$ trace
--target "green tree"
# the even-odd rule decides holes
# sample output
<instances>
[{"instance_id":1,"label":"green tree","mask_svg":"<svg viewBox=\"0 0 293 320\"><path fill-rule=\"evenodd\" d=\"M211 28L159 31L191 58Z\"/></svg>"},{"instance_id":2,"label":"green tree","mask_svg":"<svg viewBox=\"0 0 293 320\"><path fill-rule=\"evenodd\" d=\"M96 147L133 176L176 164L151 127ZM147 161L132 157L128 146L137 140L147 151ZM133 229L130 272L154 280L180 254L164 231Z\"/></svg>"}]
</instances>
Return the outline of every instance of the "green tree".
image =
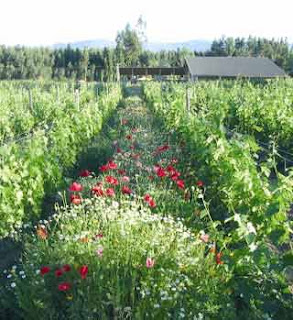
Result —
<instances>
[{"instance_id":1,"label":"green tree","mask_svg":"<svg viewBox=\"0 0 293 320\"><path fill-rule=\"evenodd\" d=\"M124 60L125 65L130 66L137 66L139 62L139 57L142 51L142 45L138 35L137 31L132 29L128 23L123 31L118 32L116 39L116 51L123 52Z\"/></svg>"}]
</instances>

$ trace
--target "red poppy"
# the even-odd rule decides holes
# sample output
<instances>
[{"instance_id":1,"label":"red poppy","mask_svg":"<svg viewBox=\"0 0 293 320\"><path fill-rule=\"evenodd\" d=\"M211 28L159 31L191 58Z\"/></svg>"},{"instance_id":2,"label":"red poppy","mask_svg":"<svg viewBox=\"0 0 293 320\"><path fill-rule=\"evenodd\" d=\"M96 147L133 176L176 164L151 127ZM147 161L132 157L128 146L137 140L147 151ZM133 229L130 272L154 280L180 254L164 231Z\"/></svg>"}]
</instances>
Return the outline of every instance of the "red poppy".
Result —
<instances>
[{"instance_id":1,"label":"red poppy","mask_svg":"<svg viewBox=\"0 0 293 320\"><path fill-rule=\"evenodd\" d=\"M67 291L71 289L71 284L68 282L63 282L58 285L58 290L61 291Z\"/></svg>"},{"instance_id":2,"label":"red poppy","mask_svg":"<svg viewBox=\"0 0 293 320\"><path fill-rule=\"evenodd\" d=\"M106 176L105 181L110 184L114 185L118 185L118 180L112 176Z\"/></svg>"},{"instance_id":3,"label":"red poppy","mask_svg":"<svg viewBox=\"0 0 293 320\"><path fill-rule=\"evenodd\" d=\"M110 188L106 189L106 195L109 197L114 197L115 196L115 192L113 188Z\"/></svg>"},{"instance_id":4,"label":"red poppy","mask_svg":"<svg viewBox=\"0 0 293 320\"><path fill-rule=\"evenodd\" d=\"M132 150L136 149L135 148L135 146L134 145L130 145L129 149L130 148Z\"/></svg>"},{"instance_id":5,"label":"red poppy","mask_svg":"<svg viewBox=\"0 0 293 320\"><path fill-rule=\"evenodd\" d=\"M178 180L179 175L180 177L180 172L176 171L171 175L171 179L174 181Z\"/></svg>"},{"instance_id":6,"label":"red poppy","mask_svg":"<svg viewBox=\"0 0 293 320\"><path fill-rule=\"evenodd\" d=\"M122 189L122 193L124 194L128 194L129 196L132 192L132 191L128 186L123 186Z\"/></svg>"},{"instance_id":7,"label":"red poppy","mask_svg":"<svg viewBox=\"0 0 293 320\"><path fill-rule=\"evenodd\" d=\"M157 170L156 174L157 172L157 176L162 178L166 176L166 174L165 170L161 167Z\"/></svg>"},{"instance_id":8,"label":"red poppy","mask_svg":"<svg viewBox=\"0 0 293 320\"><path fill-rule=\"evenodd\" d=\"M82 185L76 182L73 182L71 186L69 187L69 191L74 192L79 192L83 190L83 189Z\"/></svg>"},{"instance_id":9,"label":"red poppy","mask_svg":"<svg viewBox=\"0 0 293 320\"><path fill-rule=\"evenodd\" d=\"M152 199L150 199L148 203L150 204L148 205L152 208L155 208L156 206L156 204L154 200Z\"/></svg>"},{"instance_id":10,"label":"red poppy","mask_svg":"<svg viewBox=\"0 0 293 320\"><path fill-rule=\"evenodd\" d=\"M224 263L222 260L221 262L221 258L223 254L220 252L216 254L216 263L219 265L225 264Z\"/></svg>"},{"instance_id":11,"label":"red poppy","mask_svg":"<svg viewBox=\"0 0 293 320\"><path fill-rule=\"evenodd\" d=\"M198 181L196 182L198 183L196 183L198 187L203 187L204 186L204 182L200 180Z\"/></svg>"},{"instance_id":12,"label":"red poppy","mask_svg":"<svg viewBox=\"0 0 293 320\"><path fill-rule=\"evenodd\" d=\"M62 268L62 269L64 272L68 272L72 269L71 268L69 264L65 264Z\"/></svg>"},{"instance_id":13,"label":"red poppy","mask_svg":"<svg viewBox=\"0 0 293 320\"><path fill-rule=\"evenodd\" d=\"M83 265L79 270L79 272L81 276L82 279L85 279L87 277L88 271L88 267L87 265Z\"/></svg>"},{"instance_id":14,"label":"red poppy","mask_svg":"<svg viewBox=\"0 0 293 320\"><path fill-rule=\"evenodd\" d=\"M81 196L76 194L72 194L71 196L70 194L70 202L75 205L79 205L82 201L82 200Z\"/></svg>"},{"instance_id":15,"label":"red poppy","mask_svg":"<svg viewBox=\"0 0 293 320\"><path fill-rule=\"evenodd\" d=\"M156 204L152 197L148 194L147 193L144 197L144 200L148 203L151 208L157 207L156 206Z\"/></svg>"},{"instance_id":16,"label":"red poppy","mask_svg":"<svg viewBox=\"0 0 293 320\"><path fill-rule=\"evenodd\" d=\"M101 172L105 172L109 170L109 169L108 165L103 165L99 168Z\"/></svg>"},{"instance_id":17,"label":"red poppy","mask_svg":"<svg viewBox=\"0 0 293 320\"><path fill-rule=\"evenodd\" d=\"M147 194L144 196L144 200L148 202L151 198L152 197L148 194Z\"/></svg>"},{"instance_id":18,"label":"red poppy","mask_svg":"<svg viewBox=\"0 0 293 320\"><path fill-rule=\"evenodd\" d=\"M58 277L59 277L63 275L63 270L62 269L59 269L55 270L55 276Z\"/></svg>"},{"instance_id":19,"label":"red poppy","mask_svg":"<svg viewBox=\"0 0 293 320\"><path fill-rule=\"evenodd\" d=\"M82 170L79 174L80 177L87 177L91 175L93 173L88 170Z\"/></svg>"},{"instance_id":20,"label":"red poppy","mask_svg":"<svg viewBox=\"0 0 293 320\"><path fill-rule=\"evenodd\" d=\"M172 165L168 165L166 169L170 174L174 174L172 173L176 172L176 170Z\"/></svg>"},{"instance_id":21,"label":"red poppy","mask_svg":"<svg viewBox=\"0 0 293 320\"><path fill-rule=\"evenodd\" d=\"M117 164L111 160L107 163L108 168L112 170L115 169L117 169Z\"/></svg>"},{"instance_id":22,"label":"red poppy","mask_svg":"<svg viewBox=\"0 0 293 320\"><path fill-rule=\"evenodd\" d=\"M185 185L183 180L177 180L176 183L177 185L180 189L184 189Z\"/></svg>"},{"instance_id":23,"label":"red poppy","mask_svg":"<svg viewBox=\"0 0 293 320\"><path fill-rule=\"evenodd\" d=\"M116 152L118 153L122 153L122 149L118 147L117 146Z\"/></svg>"},{"instance_id":24,"label":"red poppy","mask_svg":"<svg viewBox=\"0 0 293 320\"><path fill-rule=\"evenodd\" d=\"M132 135L130 134L126 136L127 141L128 140L132 140Z\"/></svg>"},{"instance_id":25,"label":"red poppy","mask_svg":"<svg viewBox=\"0 0 293 320\"><path fill-rule=\"evenodd\" d=\"M101 185L97 185L95 186L91 189L93 193L97 196L103 196L104 194L104 192L100 186Z\"/></svg>"},{"instance_id":26,"label":"red poppy","mask_svg":"<svg viewBox=\"0 0 293 320\"><path fill-rule=\"evenodd\" d=\"M125 175L126 174L126 170L119 169L118 172L120 175Z\"/></svg>"},{"instance_id":27,"label":"red poppy","mask_svg":"<svg viewBox=\"0 0 293 320\"><path fill-rule=\"evenodd\" d=\"M48 273L49 273L51 269L49 268L51 267L45 266L44 266L40 268L40 274L43 276Z\"/></svg>"}]
</instances>

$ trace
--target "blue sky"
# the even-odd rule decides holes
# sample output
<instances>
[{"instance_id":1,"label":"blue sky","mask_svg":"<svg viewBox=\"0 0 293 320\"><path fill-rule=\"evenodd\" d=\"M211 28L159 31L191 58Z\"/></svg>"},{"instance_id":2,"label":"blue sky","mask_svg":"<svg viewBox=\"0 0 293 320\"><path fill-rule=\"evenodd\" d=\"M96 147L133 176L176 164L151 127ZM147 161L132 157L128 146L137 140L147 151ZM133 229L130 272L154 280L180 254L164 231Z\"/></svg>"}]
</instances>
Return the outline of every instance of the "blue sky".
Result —
<instances>
[{"instance_id":1,"label":"blue sky","mask_svg":"<svg viewBox=\"0 0 293 320\"><path fill-rule=\"evenodd\" d=\"M162 41L167 42L184 41L194 39L204 39L211 40L223 36L242 36L247 37L248 35L280 38L285 37L293 43L293 0L280 0L276 1L268 0L192 0L169 1L163 0L125 0L121 1L107 0L12 0L0 0L0 44L12 45L16 44L35 45L47 45L59 42L69 42L101 38L105 39L114 40L118 30L123 29L128 21L134 25L141 14L147 22L147 35L149 41Z\"/></svg>"}]
</instances>

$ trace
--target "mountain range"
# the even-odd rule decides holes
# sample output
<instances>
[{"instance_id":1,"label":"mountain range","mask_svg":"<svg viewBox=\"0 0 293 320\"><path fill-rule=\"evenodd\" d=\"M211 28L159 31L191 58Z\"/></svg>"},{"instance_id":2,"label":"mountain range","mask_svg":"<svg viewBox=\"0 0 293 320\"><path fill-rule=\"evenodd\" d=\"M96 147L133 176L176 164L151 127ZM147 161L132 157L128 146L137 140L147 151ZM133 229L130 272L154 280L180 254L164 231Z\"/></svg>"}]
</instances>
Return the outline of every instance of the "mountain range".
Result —
<instances>
[{"instance_id":1,"label":"mountain range","mask_svg":"<svg viewBox=\"0 0 293 320\"><path fill-rule=\"evenodd\" d=\"M212 41L206 40L189 40L191 41L179 42L148 42L143 45L144 49L150 50L156 52L163 50L175 50L184 48L192 50L201 51L205 51L210 49ZM86 47L91 48L99 48L101 49L105 47L115 47L116 43L114 41L103 39L97 39L91 40L80 41L69 43L55 43L52 47L56 49L61 48L65 48L68 44L73 48L77 48L82 49Z\"/></svg>"}]
</instances>

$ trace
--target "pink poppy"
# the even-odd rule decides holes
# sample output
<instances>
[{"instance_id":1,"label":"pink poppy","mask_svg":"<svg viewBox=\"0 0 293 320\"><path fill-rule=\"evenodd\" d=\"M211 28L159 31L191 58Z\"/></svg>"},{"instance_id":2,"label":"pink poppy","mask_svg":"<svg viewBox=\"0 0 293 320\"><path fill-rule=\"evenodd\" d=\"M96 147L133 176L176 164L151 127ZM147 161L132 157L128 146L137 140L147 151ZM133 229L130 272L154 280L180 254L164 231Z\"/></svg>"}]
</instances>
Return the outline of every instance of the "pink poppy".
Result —
<instances>
[{"instance_id":1,"label":"pink poppy","mask_svg":"<svg viewBox=\"0 0 293 320\"><path fill-rule=\"evenodd\" d=\"M114 185L118 185L118 181L115 177L111 176L106 176L106 178L105 179L107 183Z\"/></svg>"},{"instance_id":2,"label":"pink poppy","mask_svg":"<svg viewBox=\"0 0 293 320\"><path fill-rule=\"evenodd\" d=\"M106 195L109 197L114 197L115 196L115 192L113 188L110 188L106 189Z\"/></svg>"},{"instance_id":3,"label":"pink poppy","mask_svg":"<svg viewBox=\"0 0 293 320\"><path fill-rule=\"evenodd\" d=\"M127 183L128 181L129 183L130 179L128 176L123 176L121 179L122 181Z\"/></svg>"},{"instance_id":4,"label":"pink poppy","mask_svg":"<svg viewBox=\"0 0 293 320\"><path fill-rule=\"evenodd\" d=\"M201 234L200 236L200 240L205 243L208 243L209 239L209 235L207 234Z\"/></svg>"},{"instance_id":5,"label":"pink poppy","mask_svg":"<svg viewBox=\"0 0 293 320\"><path fill-rule=\"evenodd\" d=\"M155 260L149 257L146 259L146 266L148 269L153 268L155 264Z\"/></svg>"},{"instance_id":6,"label":"pink poppy","mask_svg":"<svg viewBox=\"0 0 293 320\"><path fill-rule=\"evenodd\" d=\"M82 185L76 182L73 182L69 188L69 191L74 192L79 192L83 190L83 189Z\"/></svg>"}]
</instances>

